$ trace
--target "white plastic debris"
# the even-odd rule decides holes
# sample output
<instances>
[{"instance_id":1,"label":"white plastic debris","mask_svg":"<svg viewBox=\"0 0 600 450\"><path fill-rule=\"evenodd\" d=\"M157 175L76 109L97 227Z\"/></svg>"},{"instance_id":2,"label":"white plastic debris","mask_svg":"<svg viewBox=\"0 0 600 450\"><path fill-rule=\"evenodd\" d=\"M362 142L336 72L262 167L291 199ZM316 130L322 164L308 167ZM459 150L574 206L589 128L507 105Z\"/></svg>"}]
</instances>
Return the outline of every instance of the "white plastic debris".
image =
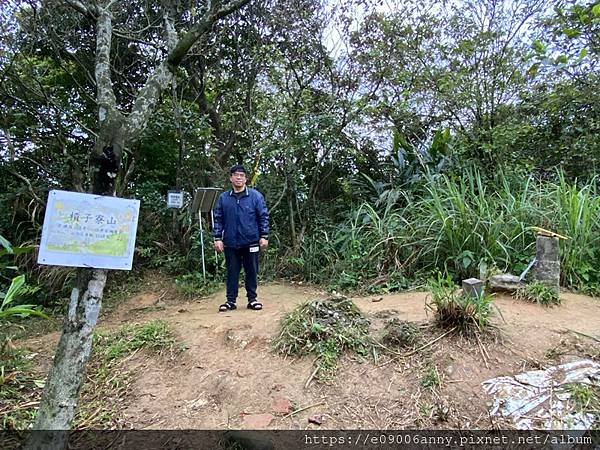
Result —
<instances>
[{"instance_id":1,"label":"white plastic debris","mask_svg":"<svg viewBox=\"0 0 600 450\"><path fill-rule=\"evenodd\" d=\"M590 360L582 360L566 364L551 367L545 370L538 370L522 373L511 377L505 376L488 380L482 383L484 390L495 398L489 416L513 420L517 429L528 430L532 429L557 430L588 430L594 422L595 418L593 414L578 412L572 399L568 386L577 383L600 386L600 364Z\"/></svg>"}]
</instances>

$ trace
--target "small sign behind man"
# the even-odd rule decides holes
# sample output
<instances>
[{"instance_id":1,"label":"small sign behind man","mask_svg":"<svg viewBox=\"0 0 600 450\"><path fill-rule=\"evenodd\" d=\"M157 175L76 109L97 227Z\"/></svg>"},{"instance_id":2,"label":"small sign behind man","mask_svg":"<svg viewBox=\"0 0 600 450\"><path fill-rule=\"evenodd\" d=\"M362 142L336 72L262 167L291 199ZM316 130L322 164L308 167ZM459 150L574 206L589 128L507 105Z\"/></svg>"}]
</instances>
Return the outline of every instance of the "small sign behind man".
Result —
<instances>
[{"instance_id":1,"label":"small sign behind man","mask_svg":"<svg viewBox=\"0 0 600 450\"><path fill-rule=\"evenodd\" d=\"M167 207L170 208L175 208L179 209L183 207L183 201L184 195L182 191L174 190L169 190L167 194Z\"/></svg>"}]
</instances>

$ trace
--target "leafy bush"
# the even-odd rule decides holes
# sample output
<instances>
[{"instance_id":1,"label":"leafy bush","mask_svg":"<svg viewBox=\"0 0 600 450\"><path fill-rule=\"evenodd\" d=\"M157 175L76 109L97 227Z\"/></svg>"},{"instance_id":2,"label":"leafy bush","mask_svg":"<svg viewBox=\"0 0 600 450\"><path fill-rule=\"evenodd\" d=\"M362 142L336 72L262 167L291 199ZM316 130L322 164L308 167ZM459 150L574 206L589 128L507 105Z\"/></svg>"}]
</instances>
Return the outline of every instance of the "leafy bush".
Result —
<instances>
[{"instance_id":1,"label":"leafy bush","mask_svg":"<svg viewBox=\"0 0 600 450\"><path fill-rule=\"evenodd\" d=\"M20 275L11 279L10 285L3 291L0 284L0 320L13 316L23 317L32 316L47 318L35 305L29 304L16 304L15 301L20 297L30 295L36 292L39 288L28 286L25 282L25 275ZM17 270L17 267L6 261L5 257L9 255L17 255L29 252L33 248L29 247L13 247L4 237L0 236L0 271L0 275L7 270Z\"/></svg>"},{"instance_id":2,"label":"leafy bush","mask_svg":"<svg viewBox=\"0 0 600 450\"><path fill-rule=\"evenodd\" d=\"M10 305L24 288L25 278L24 274L19 276L12 279L11 284L6 292L0 292L0 299L2 299L2 303L0 305L0 320L5 319L11 316L17 316L21 317L36 316L44 318L49 318L33 305L27 305L23 304L19 305L11 306Z\"/></svg>"}]
</instances>

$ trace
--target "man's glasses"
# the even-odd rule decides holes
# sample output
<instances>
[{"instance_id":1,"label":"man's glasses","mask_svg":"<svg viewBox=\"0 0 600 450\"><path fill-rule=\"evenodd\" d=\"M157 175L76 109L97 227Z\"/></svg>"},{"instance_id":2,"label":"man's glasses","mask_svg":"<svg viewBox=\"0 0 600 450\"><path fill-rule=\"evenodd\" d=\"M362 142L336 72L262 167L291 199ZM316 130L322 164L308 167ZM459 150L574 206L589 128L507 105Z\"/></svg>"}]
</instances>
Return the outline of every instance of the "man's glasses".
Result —
<instances>
[{"instance_id":1,"label":"man's glasses","mask_svg":"<svg viewBox=\"0 0 600 450\"><path fill-rule=\"evenodd\" d=\"M233 172L232 177L239 178L245 178L246 176L246 174L244 173L234 173Z\"/></svg>"}]
</instances>

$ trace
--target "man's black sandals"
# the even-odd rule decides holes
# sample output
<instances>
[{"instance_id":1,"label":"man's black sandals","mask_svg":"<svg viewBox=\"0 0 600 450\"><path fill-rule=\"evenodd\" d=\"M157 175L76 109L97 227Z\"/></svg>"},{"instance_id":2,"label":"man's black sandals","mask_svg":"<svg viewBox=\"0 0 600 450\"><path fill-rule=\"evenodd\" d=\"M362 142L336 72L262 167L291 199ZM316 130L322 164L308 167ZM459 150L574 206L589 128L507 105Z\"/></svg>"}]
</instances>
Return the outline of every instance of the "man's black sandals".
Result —
<instances>
[{"instance_id":1,"label":"man's black sandals","mask_svg":"<svg viewBox=\"0 0 600 450\"><path fill-rule=\"evenodd\" d=\"M219 312L224 312L234 310L237 308L236 304L228 302L225 303L219 306Z\"/></svg>"},{"instance_id":2,"label":"man's black sandals","mask_svg":"<svg viewBox=\"0 0 600 450\"><path fill-rule=\"evenodd\" d=\"M259 302L255 300L253 301L248 302L247 307L248 309L255 310L261 310L263 306L262 303Z\"/></svg>"}]
</instances>

